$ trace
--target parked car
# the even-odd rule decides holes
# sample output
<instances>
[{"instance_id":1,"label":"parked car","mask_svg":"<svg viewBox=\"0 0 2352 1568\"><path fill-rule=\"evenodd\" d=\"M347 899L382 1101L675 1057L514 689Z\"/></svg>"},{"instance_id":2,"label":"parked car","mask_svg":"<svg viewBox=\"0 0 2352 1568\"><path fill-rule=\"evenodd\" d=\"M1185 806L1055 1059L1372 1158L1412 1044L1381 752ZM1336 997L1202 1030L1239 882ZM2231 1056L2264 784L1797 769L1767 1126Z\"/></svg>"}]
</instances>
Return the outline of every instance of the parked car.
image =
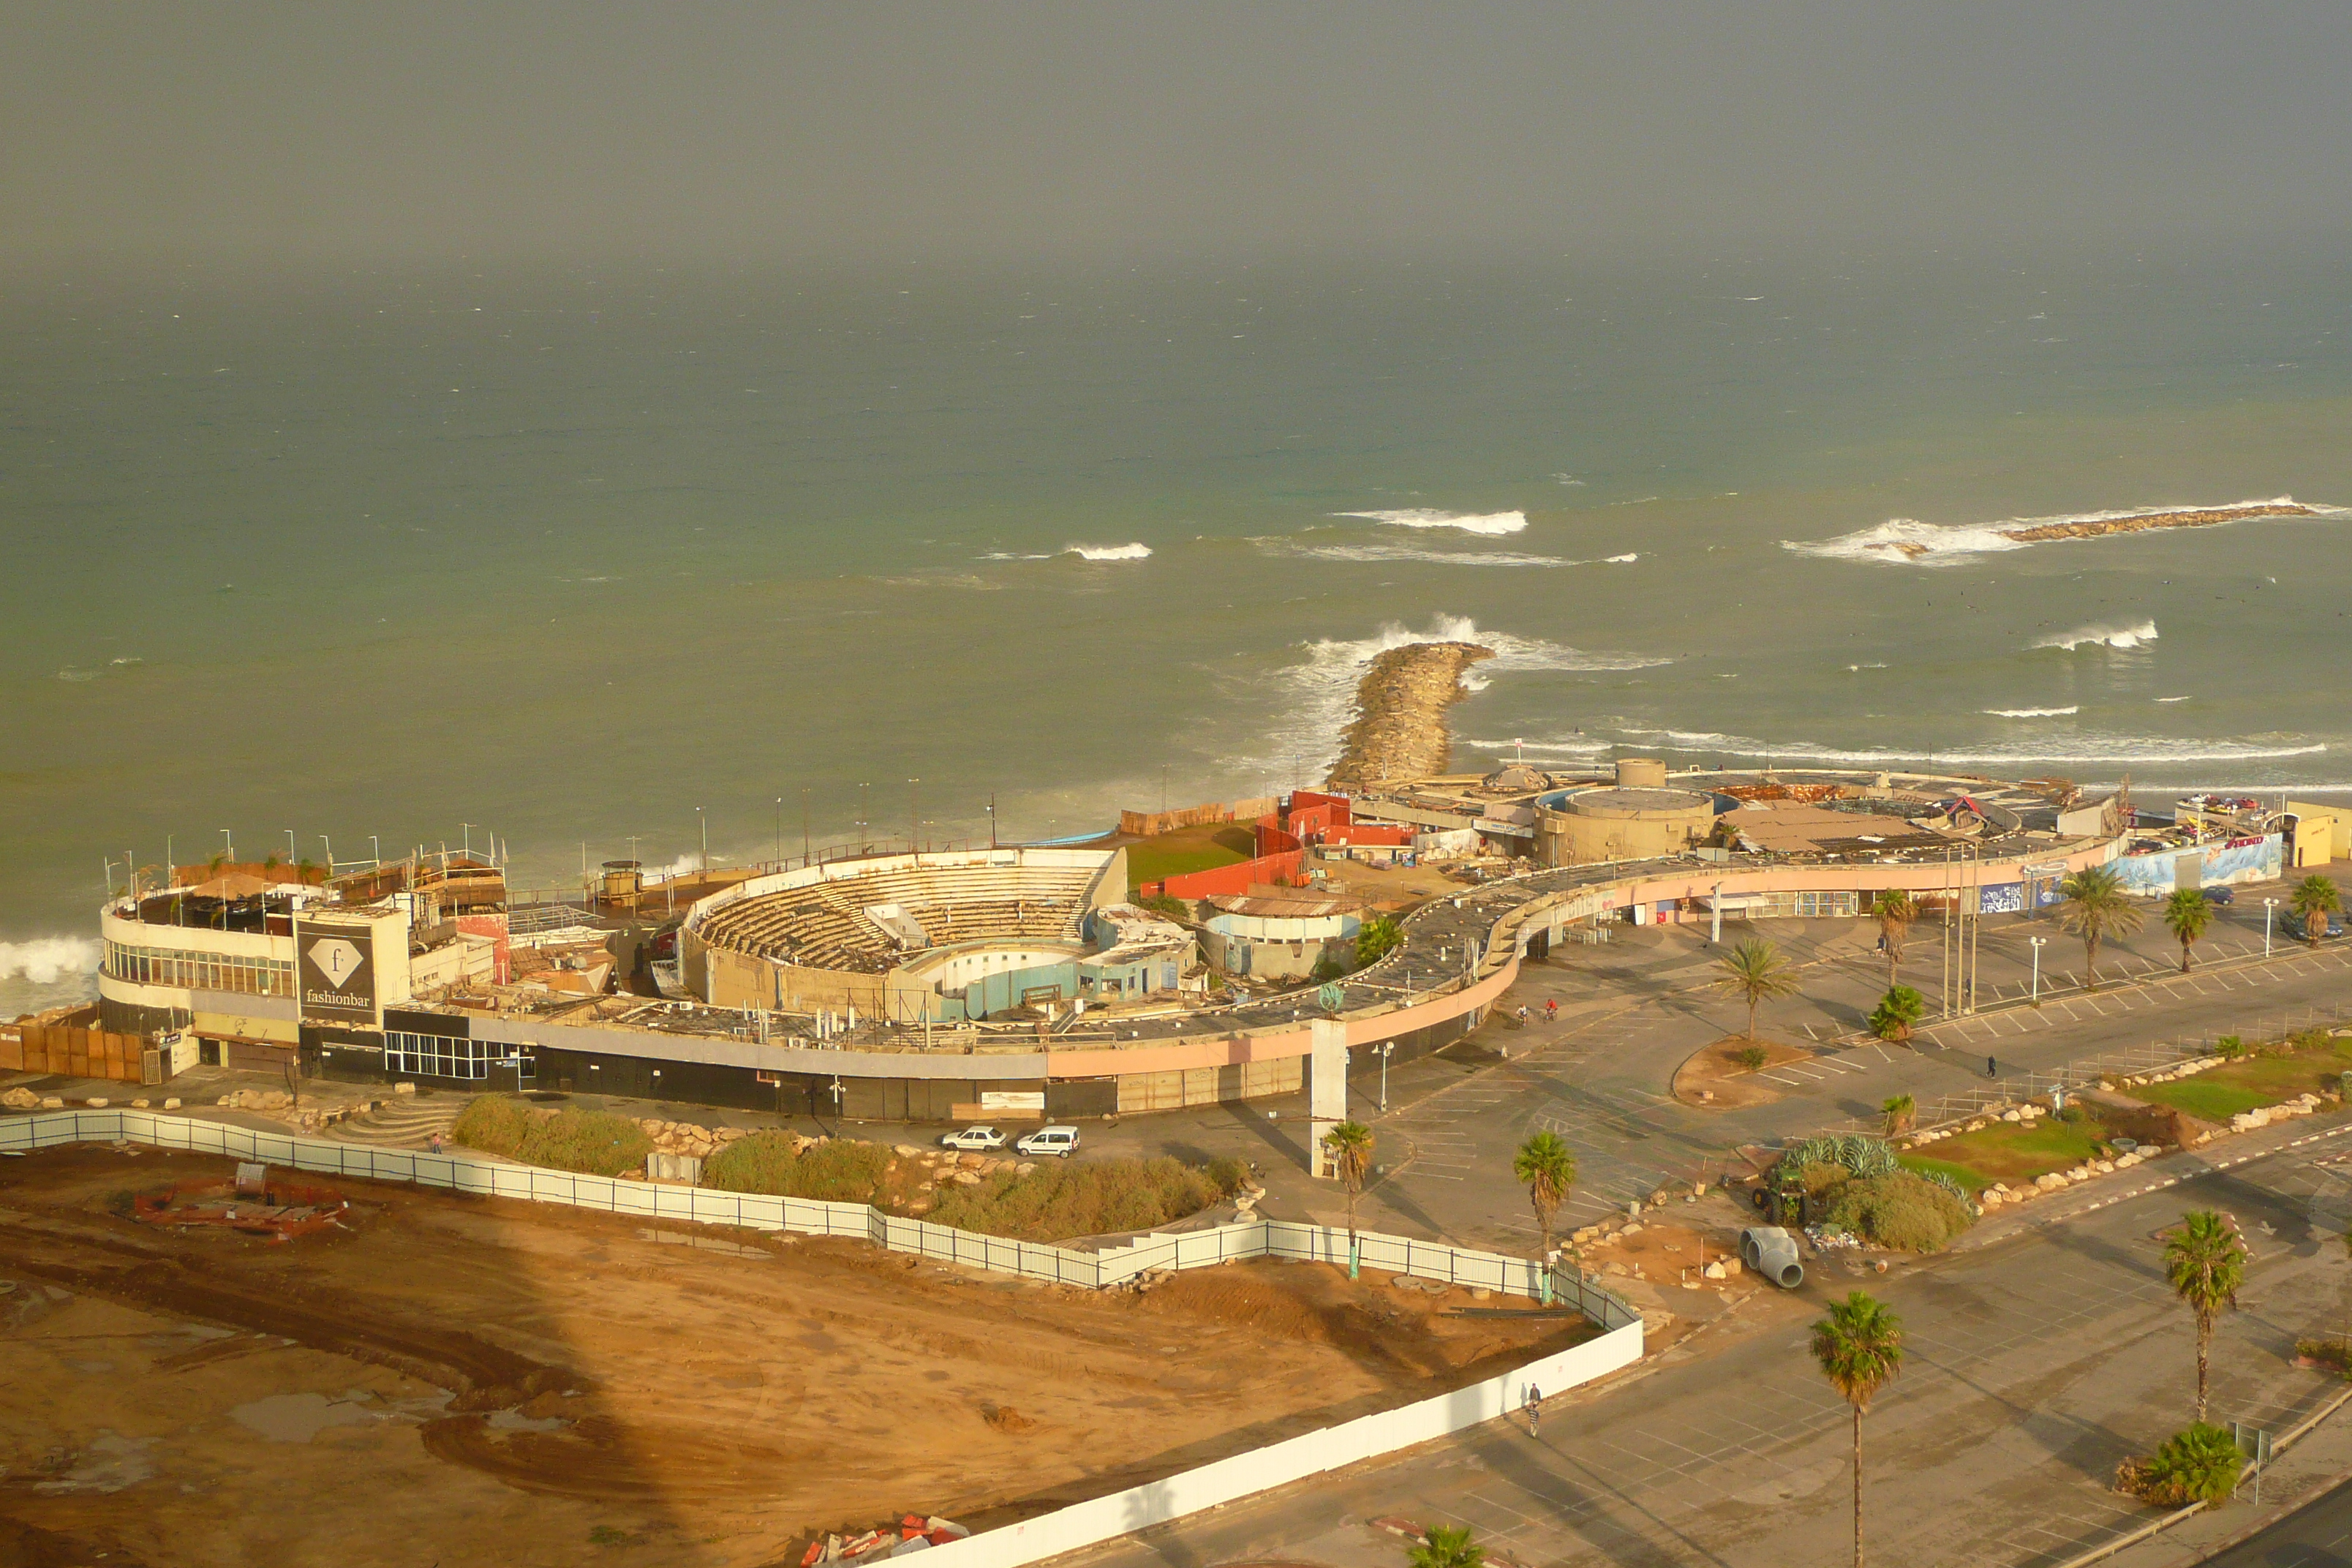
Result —
<instances>
[{"instance_id":1,"label":"parked car","mask_svg":"<svg viewBox=\"0 0 2352 1568\"><path fill-rule=\"evenodd\" d=\"M983 1151L1003 1149L1006 1142L1006 1134L993 1126L975 1125L941 1135L940 1142L942 1146L963 1151Z\"/></svg>"},{"instance_id":2,"label":"parked car","mask_svg":"<svg viewBox=\"0 0 2352 1568\"><path fill-rule=\"evenodd\" d=\"M1055 1155L1066 1159L1076 1151L1080 1142L1079 1131L1075 1127L1065 1125L1048 1125L1020 1138L1015 1146L1018 1152L1024 1155Z\"/></svg>"},{"instance_id":3,"label":"parked car","mask_svg":"<svg viewBox=\"0 0 2352 1568\"><path fill-rule=\"evenodd\" d=\"M2233 903L2233 890L2225 885L2203 889L2203 896L2209 903L2219 906L2227 906Z\"/></svg>"}]
</instances>

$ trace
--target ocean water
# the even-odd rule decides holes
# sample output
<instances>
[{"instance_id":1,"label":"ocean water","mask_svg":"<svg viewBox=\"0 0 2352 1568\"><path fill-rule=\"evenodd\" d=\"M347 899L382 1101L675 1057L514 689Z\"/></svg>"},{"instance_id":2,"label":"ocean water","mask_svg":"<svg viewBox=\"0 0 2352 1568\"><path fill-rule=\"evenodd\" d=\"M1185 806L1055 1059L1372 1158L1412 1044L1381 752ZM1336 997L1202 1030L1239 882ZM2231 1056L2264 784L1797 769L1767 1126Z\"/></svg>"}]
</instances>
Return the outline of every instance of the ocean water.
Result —
<instances>
[{"instance_id":1,"label":"ocean water","mask_svg":"<svg viewBox=\"0 0 2352 1568\"><path fill-rule=\"evenodd\" d=\"M1990 533L2000 521L2274 497L2352 505L2352 277L2328 254L1605 264L1261 266L1028 276L893 267L854 277L649 269L13 279L0 285L0 1012L81 991L107 861L296 851L316 858L498 839L525 884L569 885L586 858L691 864L706 821L715 859L846 842L986 837L1074 835L1133 807L1287 787L1320 778L1365 659L1413 637L1469 637L1498 649L1454 715L1458 761L1597 762L1630 750L1686 762L1941 763L2147 785L2352 786L2349 521L2341 515L2019 547ZM1897 538L1938 545L1918 563L1866 545Z\"/></svg>"}]
</instances>

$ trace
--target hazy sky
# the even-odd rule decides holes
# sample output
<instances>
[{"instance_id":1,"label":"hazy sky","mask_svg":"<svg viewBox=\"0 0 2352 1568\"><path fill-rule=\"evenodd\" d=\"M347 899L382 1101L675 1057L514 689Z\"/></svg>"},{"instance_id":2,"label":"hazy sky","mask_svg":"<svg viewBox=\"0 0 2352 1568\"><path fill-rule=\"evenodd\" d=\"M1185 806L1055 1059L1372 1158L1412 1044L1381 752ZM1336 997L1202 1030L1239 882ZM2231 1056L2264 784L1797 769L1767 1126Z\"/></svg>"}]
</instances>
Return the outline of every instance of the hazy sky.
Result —
<instances>
[{"instance_id":1,"label":"hazy sky","mask_svg":"<svg viewBox=\"0 0 2352 1568\"><path fill-rule=\"evenodd\" d=\"M0 51L0 258L22 261L242 254L394 260L487 256L1000 259L1373 251L1453 254L1729 244L2147 243L2257 229L2339 235L2352 204L2352 5L2129 3L1517 5L36 5L18 0Z\"/></svg>"}]
</instances>

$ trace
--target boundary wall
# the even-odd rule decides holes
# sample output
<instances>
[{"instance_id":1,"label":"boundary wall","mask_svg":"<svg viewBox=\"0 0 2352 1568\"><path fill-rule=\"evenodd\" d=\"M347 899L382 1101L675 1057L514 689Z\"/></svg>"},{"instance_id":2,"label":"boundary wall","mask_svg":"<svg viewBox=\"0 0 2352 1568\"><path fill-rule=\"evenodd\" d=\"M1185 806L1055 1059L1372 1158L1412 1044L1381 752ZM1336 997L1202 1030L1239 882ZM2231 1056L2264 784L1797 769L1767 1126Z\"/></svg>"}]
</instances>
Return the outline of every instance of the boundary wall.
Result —
<instances>
[{"instance_id":1,"label":"boundary wall","mask_svg":"<svg viewBox=\"0 0 2352 1568\"><path fill-rule=\"evenodd\" d=\"M1150 1270L1207 1267L1241 1258L1273 1257L1346 1264L1349 1237L1342 1229L1257 1218L1195 1232L1153 1233L1096 1253L993 1237L881 1214L865 1205L709 1191L593 1176L459 1154L436 1155L285 1135L152 1112L106 1110L44 1113L0 1119L0 1149L31 1150L89 1142L133 1141L166 1148L267 1162L348 1178L399 1182L645 1217L864 1238L887 1249L1095 1289L1124 1282ZM1558 1394L1640 1361L1644 1324L1633 1309L1575 1273L1519 1258L1375 1233L1357 1233L1361 1263L1572 1306L1602 1331L1596 1338L1477 1384L1309 1433L929 1550L936 1568L1017 1568L1447 1435L1517 1411L1532 1388Z\"/></svg>"}]
</instances>

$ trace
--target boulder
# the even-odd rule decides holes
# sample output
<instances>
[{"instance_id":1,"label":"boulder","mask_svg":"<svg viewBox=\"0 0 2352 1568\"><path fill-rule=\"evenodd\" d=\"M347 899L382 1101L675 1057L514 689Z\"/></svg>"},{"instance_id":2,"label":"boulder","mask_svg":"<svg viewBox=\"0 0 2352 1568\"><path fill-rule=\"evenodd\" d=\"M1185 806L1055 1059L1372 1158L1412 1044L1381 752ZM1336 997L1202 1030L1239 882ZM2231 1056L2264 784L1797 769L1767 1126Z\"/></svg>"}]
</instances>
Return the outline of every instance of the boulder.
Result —
<instances>
[{"instance_id":1,"label":"boulder","mask_svg":"<svg viewBox=\"0 0 2352 1568\"><path fill-rule=\"evenodd\" d=\"M65 1101L62 1097L49 1096L42 1099L40 1102L41 1108L47 1110L60 1110L65 1108Z\"/></svg>"},{"instance_id":2,"label":"boulder","mask_svg":"<svg viewBox=\"0 0 2352 1568\"><path fill-rule=\"evenodd\" d=\"M1628 1237L1641 1233L1644 1227L1639 1222L1626 1224L1619 1233L1621 1237Z\"/></svg>"},{"instance_id":3,"label":"boulder","mask_svg":"<svg viewBox=\"0 0 2352 1568\"><path fill-rule=\"evenodd\" d=\"M1703 1270L1704 1277L1708 1279L1720 1280L1727 1278L1727 1274L1724 1264L1719 1261L1707 1264Z\"/></svg>"},{"instance_id":4,"label":"boulder","mask_svg":"<svg viewBox=\"0 0 2352 1568\"><path fill-rule=\"evenodd\" d=\"M1979 1207L1986 1210L1997 1208L2005 1201L2000 1193L1988 1189L1979 1194Z\"/></svg>"},{"instance_id":5,"label":"boulder","mask_svg":"<svg viewBox=\"0 0 2352 1568\"><path fill-rule=\"evenodd\" d=\"M168 1110L181 1109L182 1101L178 1097L169 1097L163 1101L162 1109Z\"/></svg>"},{"instance_id":6,"label":"boulder","mask_svg":"<svg viewBox=\"0 0 2352 1568\"><path fill-rule=\"evenodd\" d=\"M393 1087L393 1092L396 1095L407 1095L414 1096L416 1092L416 1085L413 1082L403 1081L395 1083Z\"/></svg>"},{"instance_id":7,"label":"boulder","mask_svg":"<svg viewBox=\"0 0 2352 1568\"><path fill-rule=\"evenodd\" d=\"M2024 1120L2023 1114L2020 1110L2011 1110L2001 1113L2000 1120L2005 1122L2014 1123Z\"/></svg>"},{"instance_id":8,"label":"boulder","mask_svg":"<svg viewBox=\"0 0 2352 1568\"><path fill-rule=\"evenodd\" d=\"M0 1107L15 1110L29 1110L37 1108L40 1103L40 1097L20 1087L10 1089L0 1094Z\"/></svg>"},{"instance_id":9,"label":"boulder","mask_svg":"<svg viewBox=\"0 0 2352 1568\"><path fill-rule=\"evenodd\" d=\"M94 1097L86 1100L84 1103L88 1109L106 1109L110 1102L106 1097Z\"/></svg>"},{"instance_id":10,"label":"boulder","mask_svg":"<svg viewBox=\"0 0 2352 1568\"><path fill-rule=\"evenodd\" d=\"M916 1159L923 1156L924 1152L913 1145L899 1144L893 1147L893 1152L900 1158L908 1159Z\"/></svg>"},{"instance_id":11,"label":"boulder","mask_svg":"<svg viewBox=\"0 0 2352 1568\"><path fill-rule=\"evenodd\" d=\"M976 1171L959 1170L947 1178L961 1185L978 1185L982 1179Z\"/></svg>"}]
</instances>

